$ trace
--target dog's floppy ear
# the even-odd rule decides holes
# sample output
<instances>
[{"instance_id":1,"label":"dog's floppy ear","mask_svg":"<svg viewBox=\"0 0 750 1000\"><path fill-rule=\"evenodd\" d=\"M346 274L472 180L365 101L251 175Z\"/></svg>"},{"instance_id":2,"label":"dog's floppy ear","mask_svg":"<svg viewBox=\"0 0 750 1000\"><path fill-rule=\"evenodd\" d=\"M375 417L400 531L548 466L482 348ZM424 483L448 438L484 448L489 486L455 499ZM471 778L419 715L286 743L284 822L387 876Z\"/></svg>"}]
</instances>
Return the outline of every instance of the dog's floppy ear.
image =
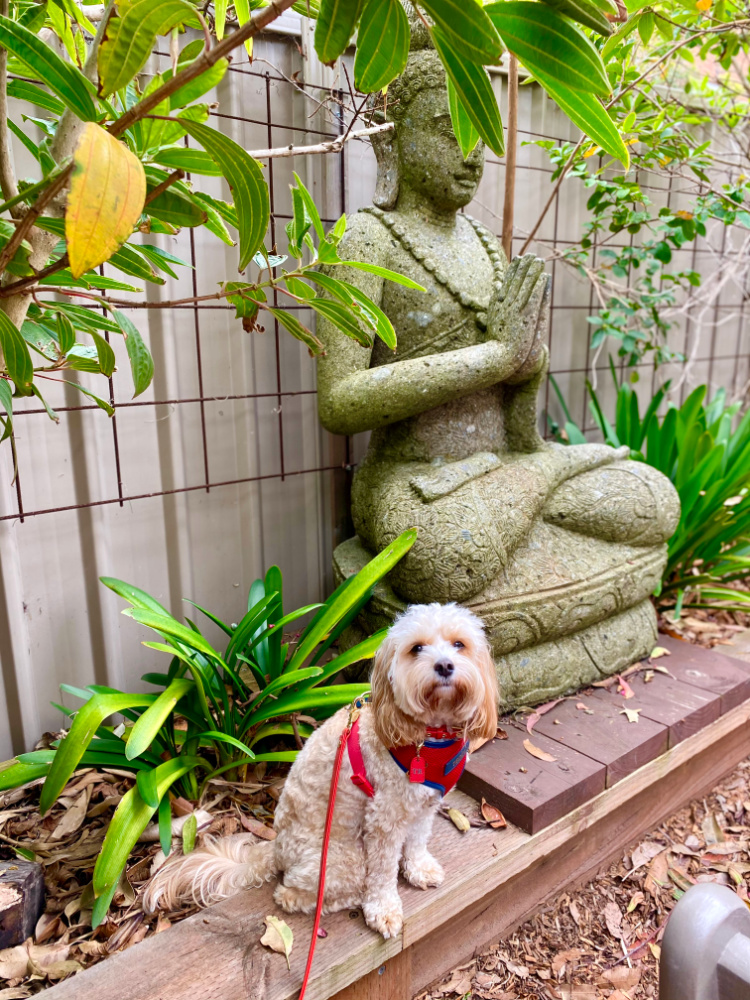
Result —
<instances>
[{"instance_id":1,"label":"dog's floppy ear","mask_svg":"<svg viewBox=\"0 0 750 1000\"><path fill-rule=\"evenodd\" d=\"M424 726L408 716L396 705L391 680L390 673L397 647L397 641L388 633L375 654L371 678L372 710L373 724L377 736L386 747L391 747L415 744L424 739Z\"/></svg>"},{"instance_id":2,"label":"dog's floppy ear","mask_svg":"<svg viewBox=\"0 0 750 1000\"><path fill-rule=\"evenodd\" d=\"M477 660L484 686L484 696L481 706L472 719L470 724L469 735L470 740L480 739L485 740L491 739L496 735L498 720L499 687L496 668L489 644L485 639L477 649Z\"/></svg>"}]
</instances>

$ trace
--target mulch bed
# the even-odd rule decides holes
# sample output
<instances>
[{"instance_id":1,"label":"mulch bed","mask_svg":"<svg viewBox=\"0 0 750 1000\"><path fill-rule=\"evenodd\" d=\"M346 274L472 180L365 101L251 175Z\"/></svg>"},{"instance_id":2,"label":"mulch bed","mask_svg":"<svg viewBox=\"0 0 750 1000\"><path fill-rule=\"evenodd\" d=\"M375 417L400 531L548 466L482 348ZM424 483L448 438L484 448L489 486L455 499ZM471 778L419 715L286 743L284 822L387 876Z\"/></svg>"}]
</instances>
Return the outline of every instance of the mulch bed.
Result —
<instances>
[{"instance_id":1,"label":"mulch bed","mask_svg":"<svg viewBox=\"0 0 750 1000\"><path fill-rule=\"evenodd\" d=\"M746 760L708 796L680 810L586 886L566 894L521 926L513 935L446 977L442 983L420 994L419 1000L458 997L487 1000L590 1000L607 997L614 1000L658 997L658 957L668 915L676 902L693 883L712 882L733 888L741 898L748 900L748 846L750 842L750 760Z\"/></svg>"},{"instance_id":2,"label":"mulch bed","mask_svg":"<svg viewBox=\"0 0 750 1000\"><path fill-rule=\"evenodd\" d=\"M509 1000L586 1000L599 996L620 1000L657 996L657 955L666 917L680 894L694 881L717 881L731 886L747 899L747 848L750 837L750 762L745 762L704 802L694 802L582 890L564 895L505 941L421 996L422 1000L460 996ZM41 819L37 808L41 781L0 795L0 871L14 865L17 847L30 852L45 866L46 906L31 940L0 953L0 1000L23 1000L70 975L167 928L195 911L194 907L155 916L143 913L138 896L160 851L156 829L151 827L132 855L106 920L94 931L91 927L91 881L95 861L115 807L134 780L126 771L78 770L49 814ZM199 806L199 834L230 834L245 830L272 840L273 811L284 781L283 771L268 771L260 763L242 785L214 780ZM672 635L705 646L726 645L728 654L736 634L750 628L750 615L720 611L690 610L677 623L662 615L659 626ZM178 819L192 811L192 804L180 799L173 800L174 849L181 850ZM59 734L45 734L37 747L45 747Z\"/></svg>"}]
</instances>

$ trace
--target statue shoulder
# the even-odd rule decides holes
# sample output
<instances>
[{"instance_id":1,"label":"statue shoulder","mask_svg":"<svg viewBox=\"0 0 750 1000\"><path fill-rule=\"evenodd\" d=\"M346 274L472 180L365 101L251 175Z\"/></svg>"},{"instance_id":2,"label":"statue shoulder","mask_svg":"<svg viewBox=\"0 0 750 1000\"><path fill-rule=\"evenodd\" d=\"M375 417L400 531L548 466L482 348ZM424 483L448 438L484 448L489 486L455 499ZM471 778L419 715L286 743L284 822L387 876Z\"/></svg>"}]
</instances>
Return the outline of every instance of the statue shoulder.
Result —
<instances>
[{"instance_id":1,"label":"statue shoulder","mask_svg":"<svg viewBox=\"0 0 750 1000\"><path fill-rule=\"evenodd\" d=\"M379 218L365 208L347 217L347 228L339 246L339 254L342 258L361 260L385 266L389 255L390 241L388 231Z\"/></svg>"}]
</instances>

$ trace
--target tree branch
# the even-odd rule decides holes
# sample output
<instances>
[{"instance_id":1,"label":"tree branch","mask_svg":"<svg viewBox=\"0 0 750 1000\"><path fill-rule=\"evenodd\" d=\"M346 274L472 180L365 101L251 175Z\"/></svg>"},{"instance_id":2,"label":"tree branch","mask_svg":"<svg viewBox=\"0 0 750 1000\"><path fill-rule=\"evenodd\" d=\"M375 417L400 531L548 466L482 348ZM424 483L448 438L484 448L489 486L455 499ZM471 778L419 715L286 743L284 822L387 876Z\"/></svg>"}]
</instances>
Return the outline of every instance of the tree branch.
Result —
<instances>
[{"instance_id":1,"label":"tree branch","mask_svg":"<svg viewBox=\"0 0 750 1000\"><path fill-rule=\"evenodd\" d=\"M248 21L208 51L204 49L203 53L183 70L132 107L109 126L109 131L113 136L118 137L155 107L186 84L199 76L245 41L253 37L294 4L295 0L272 0L268 6L256 10Z\"/></svg>"},{"instance_id":2,"label":"tree branch","mask_svg":"<svg viewBox=\"0 0 750 1000\"><path fill-rule=\"evenodd\" d=\"M355 139L360 139L394 129L396 123L390 122L357 130L351 131L332 140L313 145L301 146L288 146L257 150L248 150L249 155L257 159L261 159L331 153L340 151L346 142Z\"/></svg>"},{"instance_id":3,"label":"tree branch","mask_svg":"<svg viewBox=\"0 0 750 1000\"><path fill-rule=\"evenodd\" d=\"M49 185L28 210L17 226L16 230L0 254L0 275L4 272L7 266L43 211L63 188L67 184L72 168L72 163L59 174L53 183ZM14 287L10 285L5 288Z\"/></svg>"},{"instance_id":4,"label":"tree branch","mask_svg":"<svg viewBox=\"0 0 750 1000\"><path fill-rule=\"evenodd\" d=\"M15 175L11 142L11 134L7 125L8 117L7 74L8 50L3 47L0 51L0 186L5 202L18 197L18 189ZM9 0L0 0L0 13L7 18L9 10ZM23 209L16 206L12 214L16 218L20 218L23 213Z\"/></svg>"},{"instance_id":5,"label":"tree branch","mask_svg":"<svg viewBox=\"0 0 750 1000\"><path fill-rule=\"evenodd\" d=\"M185 177L185 172L181 169L177 169L170 174L166 179L150 191L144 202L144 207L154 200L172 185Z\"/></svg>"}]
</instances>

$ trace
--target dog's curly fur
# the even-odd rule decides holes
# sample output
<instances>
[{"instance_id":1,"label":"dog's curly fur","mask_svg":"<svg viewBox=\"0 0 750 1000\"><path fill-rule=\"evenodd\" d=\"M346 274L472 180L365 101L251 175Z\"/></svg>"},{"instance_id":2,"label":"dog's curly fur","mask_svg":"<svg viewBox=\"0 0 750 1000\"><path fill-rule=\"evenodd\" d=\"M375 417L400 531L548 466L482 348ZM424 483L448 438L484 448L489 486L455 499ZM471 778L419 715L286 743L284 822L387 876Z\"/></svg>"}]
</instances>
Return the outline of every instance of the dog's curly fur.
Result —
<instances>
[{"instance_id":1,"label":"dog's curly fur","mask_svg":"<svg viewBox=\"0 0 750 1000\"><path fill-rule=\"evenodd\" d=\"M333 821L326 878L325 912L361 907L368 925L387 938L398 934L402 926L402 909L397 887L399 868L408 882L422 889L442 883L443 869L426 849L440 794L425 785L411 783L389 754L388 747L421 743L427 726L451 728L473 738L490 738L496 734L498 693L495 667L481 623L469 610L455 604L414 606L396 620L375 657L372 678L372 702L361 711L360 724L361 752L375 795L371 799L350 782L351 766L345 753ZM309 738L288 775L275 815L276 840L258 843L250 833L206 841L200 850L168 860L147 885L143 901L145 909L170 908L187 899L206 905L275 876L281 877L273 898L287 912L313 912L316 903L321 849L333 764L348 712L342 708ZM454 667L447 677L444 665L448 661Z\"/></svg>"}]
</instances>

